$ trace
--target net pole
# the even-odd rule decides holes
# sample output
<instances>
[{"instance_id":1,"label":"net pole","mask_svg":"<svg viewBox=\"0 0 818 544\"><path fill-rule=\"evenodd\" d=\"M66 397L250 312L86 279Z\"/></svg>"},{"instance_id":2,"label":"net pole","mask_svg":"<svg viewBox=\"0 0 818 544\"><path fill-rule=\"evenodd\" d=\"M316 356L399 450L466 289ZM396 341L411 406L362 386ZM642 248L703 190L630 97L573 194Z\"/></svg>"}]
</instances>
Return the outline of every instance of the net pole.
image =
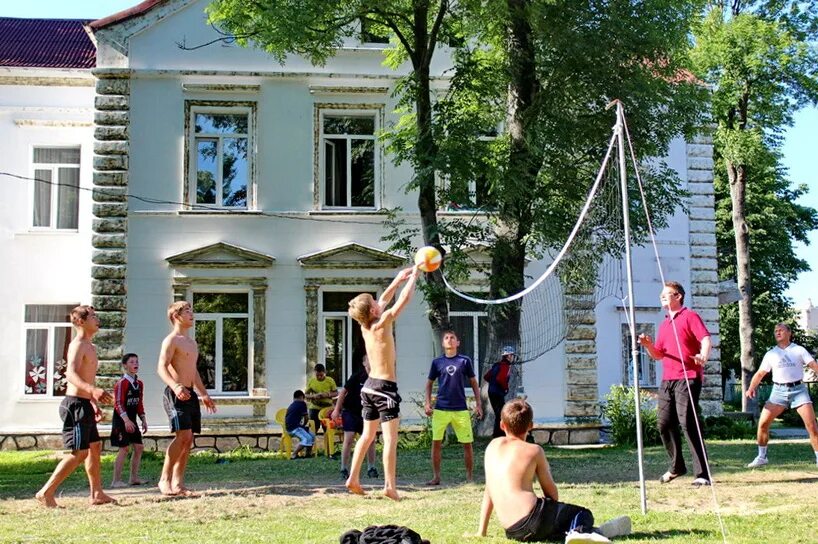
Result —
<instances>
[{"instance_id":1,"label":"net pole","mask_svg":"<svg viewBox=\"0 0 818 544\"><path fill-rule=\"evenodd\" d=\"M639 352L636 335L632 264L629 213L629 205L624 138L624 110L621 102L617 100L617 119L615 129L617 135L623 214L623 219L628 295L628 317L631 340L632 366L633 374L637 448L640 488L640 500L642 514L647 514L646 487L644 472L644 461L643 440L641 414L641 404L639 386L639 367L638 358Z\"/></svg>"}]
</instances>

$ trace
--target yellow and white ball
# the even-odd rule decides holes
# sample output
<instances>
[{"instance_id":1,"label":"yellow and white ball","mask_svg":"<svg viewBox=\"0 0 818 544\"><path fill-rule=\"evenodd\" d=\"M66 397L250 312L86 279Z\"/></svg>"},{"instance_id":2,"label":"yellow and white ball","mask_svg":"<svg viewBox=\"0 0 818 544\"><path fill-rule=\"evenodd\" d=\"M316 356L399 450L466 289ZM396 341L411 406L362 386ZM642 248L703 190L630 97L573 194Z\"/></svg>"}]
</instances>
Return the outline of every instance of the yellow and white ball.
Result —
<instances>
[{"instance_id":1,"label":"yellow and white ball","mask_svg":"<svg viewBox=\"0 0 818 544\"><path fill-rule=\"evenodd\" d=\"M423 246L416 253L414 261L416 266L423 272L433 272L440 267L442 260L442 255L437 249L431 246Z\"/></svg>"}]
</instances>

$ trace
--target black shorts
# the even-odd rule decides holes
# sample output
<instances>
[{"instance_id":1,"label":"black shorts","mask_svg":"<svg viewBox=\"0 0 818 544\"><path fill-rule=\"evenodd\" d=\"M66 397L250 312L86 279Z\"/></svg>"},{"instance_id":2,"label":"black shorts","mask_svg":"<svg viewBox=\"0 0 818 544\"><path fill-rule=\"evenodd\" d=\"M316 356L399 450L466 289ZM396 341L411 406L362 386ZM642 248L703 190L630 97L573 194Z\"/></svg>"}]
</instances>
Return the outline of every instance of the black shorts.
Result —
<instances>
[{"instance_id":1,"label":"black shorts","mask_svg":"<svg viewBox=\"0 0 818 544\"><path fill-rule=\"evenodd\" d=\"M343 410L342 412L343 432L351 432L361 434L363 433L363 419L361 414L348 411L349 410Z\"/></svg>"},{"instance_id":2,"label":"black shorts","mask_svg":"<svg viewBox=\"0 0 818 544\"><path fill-rule=\"evenodd\" d=\"M115 447L127 447L133 444L142 444L143 442L141 431L140 432L138 425L135 432L131 433L127 432L123 420L119 417L115 415L112 423L110 439L111 445ZM137 425L135 419L131 420Z\"/></svg>"},{"instance_id":3,"label":"black shorts","mask_svg":"<svg viewBox=\"0 0 818 544\"><path fill-rule=\"evenodd\" d=\"M398 418L400 414L399 406L401 398L397 390L397 385L395 382L369 377L365 383L361 391L362 409L362 415L364 420L370 421L380 419L383 423Z\"/></svg>"},{"instance_id":4,"label":"black shorts","mask_svg":"<svg viewBox=\"0 0 818 544\"><path fill-rule=\"evenodd\" d=\"M60 404L59 411L63 424L62 434L64 447L73 451L88 450L91 443L99 442L100 438L95 419L93 406L90 400L74 396L66 396Z\"/></svg>"},{"instance_id":5,"label":"black shorts","mask_svg":"<svg viewBox=\"0 0 818 544\"><path fill-rule=\"evenodd\" d=\"M507 539L525 542L540 542L544 541L563 542L567 533L574 530L583 533L593 532L594 519L592 513L586 508L571 504L554 501L549 498L538 497L534 507L530 513L505 530Z\"/></svg>"},{"instance_id":6,"label":"black shorts","mask_svg":"<svg viewBox=\"0 0 818 544\"><path fill-rule=\"evenodd\" d=\"M175 393L171 388L166 386L163 395L163 402L165 410L169 418L170 427L172 432L176 432L182 430L192 430L193 433L201 433L201 413L198 396L193 389L188 388L191 397L186 401L182 401L178 399Z\"/></svg>"}]
</instances>

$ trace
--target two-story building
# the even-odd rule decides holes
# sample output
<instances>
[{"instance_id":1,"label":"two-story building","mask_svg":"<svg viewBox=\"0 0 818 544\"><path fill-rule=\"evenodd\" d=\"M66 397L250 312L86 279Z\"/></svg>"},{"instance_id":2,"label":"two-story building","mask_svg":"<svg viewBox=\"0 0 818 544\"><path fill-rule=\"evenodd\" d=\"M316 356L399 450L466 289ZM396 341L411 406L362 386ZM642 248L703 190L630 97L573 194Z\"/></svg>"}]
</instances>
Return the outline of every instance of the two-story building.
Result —
<instances>
[{"instance_id":1,"label":"two-story building","mask_svg":"<svg viewBox=\"0 0 818 544\"><path fill-rule=\"evenodd\" d=\"M0 170L40 178L78 180L80 191L3 177L8 196L0 204L0 249L10 265L0 270L0 292L7 303L0 317L0 366L9 378L0 387L0 430L58 428L56 409L61 391L56 386L67 338L65 307L81 302L95 305L104 325L97 338L103 374L114 375L123 352L137 352L141 359L149 422L166 426L155 368L161 341L170 329L165 309L175 299L191 300L196 316L194 334L201 352L199 370L220 411L210 425L236 423L264 430L320 361L340 383L359 365L363 352L358 326L346 314L348 300L360 292L380 293L405 261L383 243L385 209L403 207L408 221L415 221L416 196L403 190L412 175L407 166L396 166L376 135L397 117L392 92L400 72L383 66L383 44L351 40L320 68L294 56L281 66L264 52L223 42L199 49L179 47L207 43L219 37L204 13L208 0L152 0L87 25L90 65L59 68L0 67L0 132L12 152L0 155ZM578 416L597 416L599 403L612 384L628 383L625 314L617 301L606 301L595 309L594 335L571 335L554 350L525 366L524 388L539 420L558 427ZM678 213L659 237L667 275L689 286L690 302L718 334L711 144L705 139L688 142L676 139L666 157L693 196L688 214ZM421 417L409 399L420 397L438 341L432 337L422 298L418 295L396 325L398 375L407 421ZM637 267L636 294L640 330L654 331L663 317L657 300L661 287L650 250L639 248L634 256L652 265ZM453 323L463 336L463 351L479 359L485 314L480 307L458 302L452 308ZM721 396L717 348L707 371L715 386L705 393L707 409L716 410ZM654 387L662 374L646 358L641 385ZM447 57L439 54L434 73L445 81ZM545 269L545 262L531 261L528 273L534 278ZM593 430L571 440L594 440ZM62 204L73 198L70 213Z\"/></svg>"}]
</instances>

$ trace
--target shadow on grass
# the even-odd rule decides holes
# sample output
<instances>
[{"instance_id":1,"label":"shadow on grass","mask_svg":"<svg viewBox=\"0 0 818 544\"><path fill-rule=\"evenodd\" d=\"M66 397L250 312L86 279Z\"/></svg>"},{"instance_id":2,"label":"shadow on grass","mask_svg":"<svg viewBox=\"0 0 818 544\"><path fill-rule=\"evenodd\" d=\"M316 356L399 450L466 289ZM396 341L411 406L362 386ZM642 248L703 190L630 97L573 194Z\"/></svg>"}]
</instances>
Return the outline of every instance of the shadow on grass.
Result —
<instances>
[{"instance_id":1,"label":"shadow on grass","mask_svg":"<svg viewBox=\"0 0 818 544\"><path fill-rule=\"evenodd\" d=\"M714 533L712 532L699 529L672 529L674 530L652 531L641 531L632 533L625 539L644 540L653 540L666 539L687 536L694 536L702 539L706 537L712 537Z\"/></svg>"}]
</instances>

